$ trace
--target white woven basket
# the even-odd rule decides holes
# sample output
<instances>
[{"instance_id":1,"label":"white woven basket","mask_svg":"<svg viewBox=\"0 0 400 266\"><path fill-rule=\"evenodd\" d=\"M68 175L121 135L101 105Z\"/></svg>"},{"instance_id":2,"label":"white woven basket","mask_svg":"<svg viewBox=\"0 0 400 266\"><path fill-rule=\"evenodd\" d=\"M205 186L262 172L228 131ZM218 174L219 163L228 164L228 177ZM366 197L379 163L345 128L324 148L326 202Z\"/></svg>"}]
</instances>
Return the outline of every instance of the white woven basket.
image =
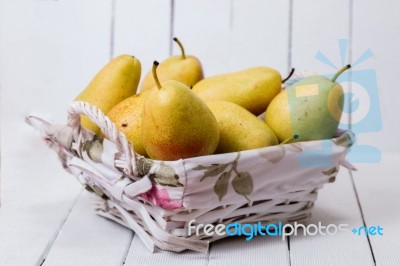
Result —
<instances>
[{"instance_id":1,"label":"white woven basket","mask_svg":"<svg viewBox=\"0 0 400 266\"><path fill-rule=\"evenodd\" d=\"M83 102L73 102L69 111L68 125L62 126L52 125L38 117L29 116L26 121L41 131L49 146L56 151L65 169L74 175L83 186L99 196L96 208L98 214L115 221L135 231L149 250L153 252L156 248L178 252L188 249L203 252L208 250L209 243L226 236L206 236L202 230L199 235L194 234L188 235L188 222L195 218L195 224L228 224L233 222L246 223L269 223L298 221L309 217L319 189L326 183L334 181L341 164L349 169L353 168L345 159L348 149L354 142L354 135L348 131L340 131L337 138L330 140L302 142L275 146L235 153L205 156L174 161L159 161L147 159L134 153L134 147L106 116L99 109ZM99 126L107 139L102 138L80 127L80 114L86 115Z\"/></svg>"}]
</instances>

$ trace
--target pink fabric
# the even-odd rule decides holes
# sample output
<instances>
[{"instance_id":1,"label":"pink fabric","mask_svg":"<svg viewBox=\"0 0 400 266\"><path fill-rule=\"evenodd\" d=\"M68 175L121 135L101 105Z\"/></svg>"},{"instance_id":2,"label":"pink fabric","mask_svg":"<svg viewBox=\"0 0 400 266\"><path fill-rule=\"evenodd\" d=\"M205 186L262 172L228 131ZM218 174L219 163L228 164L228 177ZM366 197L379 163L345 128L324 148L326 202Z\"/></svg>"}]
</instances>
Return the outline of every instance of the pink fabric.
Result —
<instances>
[{"instance_id":1,"label":"pink fabric","mask_svg":"<svg viewBox=\"0 0 400 266\"><path fill-rule=\"evenodd\" d=\"M172 200L169 195L167 189L157 187L157 185L153 183L152 189L147 192L148 193L143 193L141 196L146 200L166 209L174 209L181 208L183 205L182 200Z\"/></svg>"}]
</instances>

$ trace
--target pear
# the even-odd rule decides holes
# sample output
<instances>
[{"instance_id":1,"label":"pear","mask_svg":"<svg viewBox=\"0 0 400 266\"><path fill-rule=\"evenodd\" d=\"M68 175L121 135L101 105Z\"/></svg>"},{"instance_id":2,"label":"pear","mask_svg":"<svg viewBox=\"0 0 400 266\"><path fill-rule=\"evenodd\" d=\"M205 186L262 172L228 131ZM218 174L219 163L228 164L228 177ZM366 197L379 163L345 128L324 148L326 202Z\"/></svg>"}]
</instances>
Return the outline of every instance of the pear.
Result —
<instances>
[{"instance_id":1,"label":"pear","mask_svg":"<svg viewBox=\"0 0 400 266\"><path fill-rule=\"evenodd\" d=\"M176 38L172 39L178 44L181 50L181 55L172 56L161 62L158 68L157 73L159 79L161 83L168 80L174 80L179 81L191 88L200 80L203 79L204 75L200 61L194 56L190 55L186 55L184 48L181 42ZM148 90L155 86L155 82L153 76L152 71L149 71L145 77L142 83L140 91Z\"/></svg>"},{"instance_id":2,"label":"pear","mask_svg":"<svg viewBox=\"0 0 400 266\"><path fill-rule=\"evenodd\" d=\"M265 121L274 131L277 135L279 141L284 143L288 142L327 139L334 137L338 127L342 113L344 101L344 94L342 86L336 82L337 77L346 70L350 68L349 64L342 68L330 79L323 76L315 76L307 77L303 79L284 90L272 100L266 111Z\"/></svg>"},{"instance_id":3,"label":"pear","mask_svg":"<svg viewBox=\"0 0 400 266\"><path fill-rule=\"evenodd\" d=\"M149 94L153 90L148 90L138 94L134 95L122 101L112 108L107 114L111 121L115 124L119 131L121 131L132 144L133 144L135 152L143 156L147 157L147 154L143 144L142 137L142 115L143 105L144 101Z\"/></svg>"},{"instance_id":4,"label":"pear","mask_svg":"<svg viewBox=\"0 0 400 266\"><path fill-rule=\"evenodd\" d=\"M113 59L98 72L86 88L76 97L75 101L84 101L95 106L104 113L106 113L115 105L125 99L135 94L141 74L141 65L138 59L130 55L120 55ZM84 128L92 131L97 134L101 133L99 127L92 122L90 120L87 116L81 116L81 124Z\"/></svg>"},{"instance_id":5,"label":"pear","mask_svg":"<svg viewBox=\"0 0 400 266\"><path fill-rule=\"evenodd\" d=\"M179 81L169 80L160 84L157 76L156 69L159 63L155 61L153 67L153 73L157 89L149 94L144 102L142 121L142 131L143 143L146 151L150 158L160 160L176 160L184 158L213 154L217 147L219 139L219 129L217 120L204 102L193 93L189 87Z\"/></svg>"},{"instance_id":6,"label":"pear","mask_svg":"<svg viewBox=\"0 0 400 266\"><path fill-rule=\"evenodd\" d=\"M271 128L268 125L244 108L234 103L222 101L211 101L206 103L218 121L220 132L220 140L217 148L216 153L222 153L237 152L245 150L255 149L279 144L278 140Z\"/></svg>"},{"instance_id":7,"label":"pear","mask_svg":"<svg viewBox=\"0 0 400 266\"><path fill-rule=\"evenodd\" d=\"M264 112L270 102L281 90L282 79L280 73L274 69L266 67L255 67L244 70L220 75L218 75L204 79L194 85L193 90L199 97L205 101L219 100L232 102L238 104L257 116Z\"/></svg>"}]
</instances>

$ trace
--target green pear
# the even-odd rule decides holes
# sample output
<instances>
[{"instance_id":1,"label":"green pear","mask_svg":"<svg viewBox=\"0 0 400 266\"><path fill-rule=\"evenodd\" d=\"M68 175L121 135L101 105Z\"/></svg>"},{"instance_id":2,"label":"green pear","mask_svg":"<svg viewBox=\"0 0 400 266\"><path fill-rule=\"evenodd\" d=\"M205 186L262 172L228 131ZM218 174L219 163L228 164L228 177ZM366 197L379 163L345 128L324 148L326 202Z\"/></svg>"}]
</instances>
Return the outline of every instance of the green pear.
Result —
<instances>
[{"instance_id":1,"label":"green pear","mask_svg":"<svg viewBox=\"0 0 400 266\"><path fill-rule=\"evenodd\" d=\"M153 69L153 73L157 89L149 94L144 102L142 121L142 131L143 143L147 153L150 158L160 160L175 160L186 158L213 154L217 147L219 139L219 129L217 120L204 102L193 93L189 87L179 81L169 80L160 84L156 71L159 62L154 62Z\"/></svg>"},{"instance_id":2,"label":"green pear","mask_svg":"<svg viewBox=\"0 0 400 266\"><path fill-rule=\"evenodd\" d=\"M245 150L255 149L279 144L278 140L271 128L268 125L244 108L234 103L222 101L211 101L206 103L218 121L220 132L220 140L217 148L216 153L222 153L237 152Z\"/></svg>"},{"instance_id":3,"label":"green pear","mask_svg":"<svg viewBox=\"0 0 400 266\"><path fill-rule=\"evenodd\" d=\"M270 102L281 90L282 79L280 73L274 69L266 67L255 67L236 72L218 75L204 79L199 82L193 87L193 91L202 99L205 101L219 100L232 102L238 104L257 116L264 112Z\"/></svg>"},{"instance_id":4,"label":"green pear","mask_svg":"<svg viewBox=\"0 0 400 266\"><path fill-rule=\"evenodd\" d=\"M178 44L181 50L181 55L171 56L162 62L160 64L158 68L157 73L159 79L161 83L168 80L172 80L179 81L191 88L199 81L204 78L202 66L199 60L194 56L190 55L186 55L184 48L181 42L176 38L172 39ZM142 83L140 91L148 90L156 86L153 76L152 71L149 71L145 77Z\"/></svg>"},{"instance_id":5,"label":"green pear","mask_svg":"<svg viewBox=\"0 0 400 266\"><path fill-rule=\"evenodd\" d=\"M151 90L147 90L139 94L134 95L122 101L112 108L107 114L109 118L116 126L126 137L133 144L135 152L143 156L147 157L147 154L143 144L142 137L142 115L143 105L144 101L149 94L154 88Z\"/></svg>"},{"instance_id":6,"label":"green pear","mask_svg":"<svg viewBox=\"0 0 400 266\"><path fill-rule=\"evenodd\" d=\"M85 101L95 106L104 113L106 113L115 105L125 99L135 94L141 74L141 65L138 59L130 55L120 55L113 59L98 72L87 87L76 97L75 101ZM99 127L92 122L87 116L81 116L81 124L84 128L92 131L97 134L101 133Z\"/></svg>"},{"instance_id":7,"label":"green pear","mask_svg":"<svg viewBox=\"0 0 400 266\"><path fill-rule=\"evenodd\" d=\"M274 98L268 107L266 111L265 121L275 132L280 142L287 143L285 142L316 140L332 138L336 133L342 113L344 101L344 94L342 86L336 82L337 77L346 70L350 68L350 64L339 70L331 79L321 76L315 76L307 77L289 87Z\"/></svg>"}]
</instances>

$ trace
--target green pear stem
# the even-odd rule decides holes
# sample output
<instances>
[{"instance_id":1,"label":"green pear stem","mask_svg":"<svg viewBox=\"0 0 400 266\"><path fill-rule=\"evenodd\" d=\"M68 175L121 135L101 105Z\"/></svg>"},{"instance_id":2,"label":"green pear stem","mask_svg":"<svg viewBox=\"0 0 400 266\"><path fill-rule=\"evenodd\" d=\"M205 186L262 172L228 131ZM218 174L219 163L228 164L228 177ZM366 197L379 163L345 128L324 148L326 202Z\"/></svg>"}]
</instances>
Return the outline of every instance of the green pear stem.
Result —
<instances>
[{"instance_id":1,"label":"green pear stem","mask_svg":"<svg viewBox=\"0 0 400 266\"><path fill-rule=\"evenodd\" d=\"M345 71L351 68L351 65L349 64L345 66L338 70L334 76L333 76L331 80L332 82L336 82L336 79Z\"/></svg>"},{"instance_id":2,"label":"green pear stem","mask_svg":"<svg viewBox=\"0 0 400 266\"><path fill-rule=\"evenodd\" d=\"M182 59L186 59L185 51L183 46L181 42L180 42L178 38L174 37L173 39L179 46L181 50L182 58Z\"/></svg>"},{"instance_id":3,"label":"green pear stem","mask_svg":"<svg viewBox=\"0 0 400 266\"><path fill-rule=\"evenodd\" d=\"M285 83L288 79L289 81L290 77L294 74L295 70L295 68L292 68L290 72L287 77L283 80L282 79L282 83Z\"/></svg>"},{"instance_id":4,"label":"green pear stem","mask_svg":"<svg viewBox=\"0 0 400 266\"><path fill-rule=\"evenodd\" d=\"M162 87L158 78L156 70L159 64L159 62L158 61L154 61L153 63L152 72L154 80L158 89L161 89Z\"/></svg>"}]
</instances>

